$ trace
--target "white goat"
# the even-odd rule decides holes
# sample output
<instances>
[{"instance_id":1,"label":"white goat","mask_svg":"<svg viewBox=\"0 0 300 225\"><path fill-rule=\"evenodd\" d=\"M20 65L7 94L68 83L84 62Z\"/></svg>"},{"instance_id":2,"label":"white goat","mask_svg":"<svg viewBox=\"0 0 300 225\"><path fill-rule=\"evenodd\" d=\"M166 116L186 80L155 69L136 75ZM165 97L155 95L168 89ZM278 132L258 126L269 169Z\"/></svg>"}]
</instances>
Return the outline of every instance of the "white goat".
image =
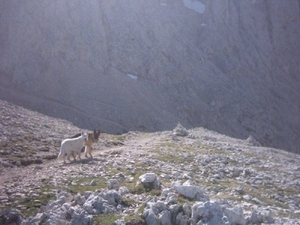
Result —
<instances>
[{"instance_id":1,"label":"white goat","mask_svg":"<svg viewBox=\"0 0 300 225\"><path fill-rule=\"evenodd\" d=\"M60 152L58 156L58 159L64 158L63 159L65 163L65 157L67 154L67 158L70 162L70 155L72 154L74 158L75 161L76 159L76 153L78 156L80 160L81 158L80 156L82 147L84 146L88 138L88 134L86 133L81 133L81 136L80 136L76 138L71 138L63 140L61 144Z\"/></svg>"}]
</instances>

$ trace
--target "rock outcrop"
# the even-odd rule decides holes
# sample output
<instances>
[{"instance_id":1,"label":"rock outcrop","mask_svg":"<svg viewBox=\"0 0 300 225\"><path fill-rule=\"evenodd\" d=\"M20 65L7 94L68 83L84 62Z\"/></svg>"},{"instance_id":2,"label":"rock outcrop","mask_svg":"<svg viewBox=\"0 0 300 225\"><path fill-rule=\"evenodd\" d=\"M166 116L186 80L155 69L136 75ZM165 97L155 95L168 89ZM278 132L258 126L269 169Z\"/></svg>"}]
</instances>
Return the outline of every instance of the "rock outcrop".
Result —
<instances>
[{"instance_id":1,"label":"rock outcrop","mask_svg":"<svg viewBox=\"0 0 300 225\"><path fill-rule=\"evenodd\" d=\"M280 148L295 152L299 151L300 78L300 15L300 0L276 1L193 0L119 1L92 0L84 3L80 0L68 1L17 1L1 1L0 6L0 94L1 98L49 115L69 120L79 127L91 129L99 126L105 132L123 133L130 130L151 131L171 129L179 122L188 128L201 126L230 136L245 139L251 135L262 145Z\"/></svg>"},{"instance_id":2,"label":"rock outcrop","mask_svg":"<svg viewBox=\"0 0 300 225\"><path fill-rule=\"evenodd\" d=\"M93 145L93 153L94 157L65 163L43 157L52 154L58 155L59 149L54 146L64 135L68 136L78 132L78 128L65 121L53 118L0 101L0 145L0 224L91 224L109 220L111 224L125 225L134 224L178 224L182 225L199 224L276 224L299 224L300 214L300 165L300 155L272 148L263 147L248 139L236 139L202 128L187 129L179 124L173 130L153 133L131 132L120 135L110 135L102 133L99 141ZM32 162L33 164L16 163L16 161L38 158L41 162ZM49 152L39 149L49 147Z\"/></svg>"}]
</instances>

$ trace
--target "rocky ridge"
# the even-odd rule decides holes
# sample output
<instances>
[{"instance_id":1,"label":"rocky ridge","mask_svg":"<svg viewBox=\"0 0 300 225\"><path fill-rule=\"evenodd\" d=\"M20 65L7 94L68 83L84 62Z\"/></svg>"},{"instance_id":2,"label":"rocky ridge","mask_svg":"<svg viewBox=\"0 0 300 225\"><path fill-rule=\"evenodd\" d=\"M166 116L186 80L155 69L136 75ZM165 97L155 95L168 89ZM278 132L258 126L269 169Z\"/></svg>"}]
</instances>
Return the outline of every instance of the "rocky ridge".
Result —
<instances>
[{"instance_id":1,"label":"rocky ridge","mask_svg":"<svg viewBox=\"0 0 300 225\"><path fill-rule=\"evenodd\" d=\"M246 140L235 139L202 128L186 129L179 124L174 130L154 133L131 132L121 135L101 134L99 142L94 145L93 153L94 157L75 162L65 163L42 156L49 153L41 150L48 146L50 153L57 156L59 149L53 146L63 137L76 133L79 129L68 122L52 118L0 101L2 107L1 132L0 197L0 224L8 224L9 220L19 221L16 224L99 224L105 220L117 224L283 224L299 224L300 218L300 166L300 156L277 149L262 147L251 137ZM16 133L19 140L32 145L35 151L17 144L23 153L31 152L30 158L41 159L24 164L20 155L14 162L5 146L12 146ZM25 138L29 135L33 136L31 143Z\"/></svg>"}]
</instances>

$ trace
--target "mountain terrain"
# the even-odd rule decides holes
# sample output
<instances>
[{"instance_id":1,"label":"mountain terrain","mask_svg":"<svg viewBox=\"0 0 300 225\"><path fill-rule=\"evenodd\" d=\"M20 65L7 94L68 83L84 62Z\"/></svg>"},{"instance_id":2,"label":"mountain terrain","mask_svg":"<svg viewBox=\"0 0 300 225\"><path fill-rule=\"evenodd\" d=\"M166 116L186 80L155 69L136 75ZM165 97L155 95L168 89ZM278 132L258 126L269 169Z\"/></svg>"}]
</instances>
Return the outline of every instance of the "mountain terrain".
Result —
<instances>
[{"instance_id":1,"label":"mountain terrain","mask_svg":"<svg viewBox=\"0 0 300 225\"><path fill-rule=\"evenodd\" d=\"M263 145L299 153L300 137L300 66L300 1L262 0L239 1L233 0L147 0L135 1L105 0L94 0L83 2L79 0L0 1L0 98L50 116L68 120L78 127L90 130L99 126L104 132L119 134L134 130L146 132L172 130L179 121L186 128L203 127L235 138L246 139L251 135Z\"/></svg>"},{"instance_id":2,"label":"mountain terrain","mask_svg":"<svg viewBox=\"0 0 300 225\"><path fill-rule=\"evenodd\" d=\"M251 136L246 139L236 139L202 128L185 129L180 123L171 130L150 133L133 131L118 135L101 133L99 141L93 145L93 158L84 158L83 153L81 160L64 162L56 159L61 141L82 130L67 121L44 115L0 100L0 145L0 224L20 224L24 225L41 224L152 224L215 224L300 224L300 156L283 150L263 147ZM146 182L150 178L155 180Z\"/></svg>"}]
</instances>

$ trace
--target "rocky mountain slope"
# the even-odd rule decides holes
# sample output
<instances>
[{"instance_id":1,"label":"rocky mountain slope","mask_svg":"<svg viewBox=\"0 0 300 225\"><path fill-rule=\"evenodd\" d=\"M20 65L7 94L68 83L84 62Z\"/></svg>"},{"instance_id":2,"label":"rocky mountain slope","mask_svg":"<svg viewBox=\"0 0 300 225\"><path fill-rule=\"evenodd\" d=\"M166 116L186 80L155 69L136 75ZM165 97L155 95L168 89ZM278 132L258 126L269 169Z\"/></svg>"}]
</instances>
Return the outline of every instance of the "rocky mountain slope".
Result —
<instances>
[{"instance_id":1,"label":"rocky mountain slope","mask_svg":"<svg viewBox=\"0 0 300 225\"><path fill-rule=\"evenodd\" d=\"M186 129L178 124L173 130L153 133L131 132L120 135L101 134L99 142L93 145L93 157L65 163L52 158L58 155L60 140L76 133L81 130L67 121L52 118L14 105L0 100L1 119L0 124L0 157L0 224L7 224L15 220L19 224L65 224L195 224L200 221L206 224L300 224L300 166L300 156L278 149L262 147L252 136L246 140L236 139L202 128Z\"/></svg>"},{"instance_id":2,"label":"rocky mountain slope","mask_svg":"<svg viewBox=\"0 0 300 225\"><path fill-rule=\"evenodd\" d=\"M300 119L300 90L300 66L300 0L281 1L277 0L260 1L256 0L243 1L225 0L160 0L146 1L92 0L84 3L80 0L68 1L23 1L0 1L0 94L1 98L48 115L69 120L78 126L89 129L99 125L106 133L122 133L130 130L149 131L156 131L174 128L178 122L189 128L201 126L234 137L244 139L251 135L265 146L275 147L299 153Z\"/></svg>"}]
</instances>

